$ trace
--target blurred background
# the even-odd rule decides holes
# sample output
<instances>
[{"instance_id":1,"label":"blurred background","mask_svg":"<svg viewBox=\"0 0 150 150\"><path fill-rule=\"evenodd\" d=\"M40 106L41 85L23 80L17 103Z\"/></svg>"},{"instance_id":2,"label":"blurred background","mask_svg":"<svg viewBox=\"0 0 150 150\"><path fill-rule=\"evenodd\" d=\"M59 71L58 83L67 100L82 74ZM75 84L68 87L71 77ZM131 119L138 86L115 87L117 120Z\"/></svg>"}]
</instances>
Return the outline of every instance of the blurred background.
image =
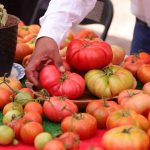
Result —
<instances>
[{"instance_id":1,"label":"blurred background","mask_svg":"<svg viewBox=\"0 0 150 150\"><path fill-rule=\"evenodd\" d=\"M125 49L127 54L129 54L130 46L132 38L134 26L135 21L135 17L132 14L130 10L130 4L131 0L112 0L113 5L114 9L114 15L110 28L108 32L108 35L106 41L113 44L117 44Z\"/></svg>"},{"instance_id":2,"label":"blurred background","mask_svg":"<svg viewBox=\"0 0 150 150\"><path fill-rule=\"evenodd\" d=\"M108 32L106 40L108 42L111 44L115 44L120 46L125 49L127 55L128 54L129 54L133 31L135 19L130 10L130 0L111 0L112 3L114 8L114 15ZM31 24L31 19L36 8L36 5L38 1L42 1L42 3L49 0L32 0L32 4L30 0L0 0L0 2L4 4L9 13L13 14L17 16L27 24ZM34 23L38 23L39 19L39 17L43 15L44 13L44 11L40 9L38 10L38 14L35 20L34 19ZM46 6L47 8L47 3Z\"/></svg>"}]
</instances>

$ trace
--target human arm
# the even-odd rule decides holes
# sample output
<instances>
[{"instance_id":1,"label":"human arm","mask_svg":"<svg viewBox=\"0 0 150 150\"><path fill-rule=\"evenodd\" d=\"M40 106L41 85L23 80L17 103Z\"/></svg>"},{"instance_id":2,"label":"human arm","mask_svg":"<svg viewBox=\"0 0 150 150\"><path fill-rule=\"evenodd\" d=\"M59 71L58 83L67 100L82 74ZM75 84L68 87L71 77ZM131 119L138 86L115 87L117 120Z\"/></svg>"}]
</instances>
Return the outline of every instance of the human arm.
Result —
<instances>
[{"instance_id":1,"label":"human arm","mask_svg":"<svg viewBox=\"0 0 150 150\"><path fill-rule=\"evenodd\" d=\"M51 61L53 61L60 71L63 72L64 70L61 58L59 54L59 47L62 40L64 39L68 32L70 28L80 23L86 16L94 7L96 2L96 0L51 0L49 4L48 8L44 16L40 18L40 22L41 28L36 42L35 49L32 55L29 63L25 69L28 80L36 86L39 86L38 77L39 72L44 65Z\"/></svg>"}]
</instances>

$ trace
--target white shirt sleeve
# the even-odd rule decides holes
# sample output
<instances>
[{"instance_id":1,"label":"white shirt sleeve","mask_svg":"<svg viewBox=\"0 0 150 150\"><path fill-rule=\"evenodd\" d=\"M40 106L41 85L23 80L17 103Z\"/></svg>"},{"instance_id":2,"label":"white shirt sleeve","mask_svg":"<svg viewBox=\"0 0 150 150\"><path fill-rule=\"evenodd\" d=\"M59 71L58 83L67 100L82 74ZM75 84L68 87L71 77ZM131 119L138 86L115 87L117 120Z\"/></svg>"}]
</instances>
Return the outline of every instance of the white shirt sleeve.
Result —
<instances>
[{"instance_id":1,"label":"white shirt sleeve","mask_svg":"<svg viewBox=\"0 0 150 150\"><path fill-rule=\"evenodd\" d=\"M43 17L40 18L40 23L41 27L40 31L38 35L38 38L43 37L49 37L55 40L58 46L59 46L62 40L64 39L68 32L71 27L80 23L86 16L94 7L97 0L51 0L50 2L47 10Z\"/></svg>"}]
</instances>

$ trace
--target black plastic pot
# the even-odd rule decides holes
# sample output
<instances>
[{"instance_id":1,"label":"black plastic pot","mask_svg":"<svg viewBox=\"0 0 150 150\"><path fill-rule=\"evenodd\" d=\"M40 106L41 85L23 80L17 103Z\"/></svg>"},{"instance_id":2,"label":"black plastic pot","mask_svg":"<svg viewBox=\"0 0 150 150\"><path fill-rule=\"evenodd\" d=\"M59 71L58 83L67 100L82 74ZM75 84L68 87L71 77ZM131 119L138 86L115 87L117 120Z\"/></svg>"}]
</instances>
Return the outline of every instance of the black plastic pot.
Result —
<instances>
[{"instance_id":1,"label":"black plastic pot","mask_svg":"<svg viewBox=\"0 0 150 150\"><path fill-rule=\"evenodd\" d=\"M15 17L17 16L10 15L9 14L8 19L6 26L2 28L0 28L0 76L2 76L6 73L10 74L14 60L16 47L17 42L17 38L19 18Z\"/></svg>"}]
</instances>

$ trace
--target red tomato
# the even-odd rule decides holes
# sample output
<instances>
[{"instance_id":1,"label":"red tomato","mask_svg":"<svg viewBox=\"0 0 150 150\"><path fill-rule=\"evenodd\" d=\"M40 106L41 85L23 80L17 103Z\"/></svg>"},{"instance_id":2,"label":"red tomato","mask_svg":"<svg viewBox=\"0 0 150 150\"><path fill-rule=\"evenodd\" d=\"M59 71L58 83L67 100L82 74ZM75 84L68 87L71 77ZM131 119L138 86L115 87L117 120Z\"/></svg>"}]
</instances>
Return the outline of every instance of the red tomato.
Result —
<instances>
[{"instance_id":1,"label":"red tomato","mask_svg":"<svg viewBox=\"0 0 150 150\"><path fill-rule=\"evenodd\" d=\"M145 83L150 82L150 73L149 75L150 69L150 64L144 64L138 69L137 74L137 78L143 83Z\"/></svg>"},{"instance_id":2,"label":"red tomato","mask_svg":"<svg viewBox=\"0 0 150 150\"><path fill-rule=\"evenodd\" d=\"M109 44L103 41L97 40L96 41L94 40L77 39L73 39L68 46L68 48L66 54L66 59L69 64L70 65L76 69L82 71L87 71L92 69L101 68L102 68L108 65L112 60L113 55L112 50Z\"/></svg>"},{"instance_id":3,"label":"red tomato","mask_svg":"<svg viewBox=\"0 0 150 150\"><path fill-rule=\"evenodd\" d=\"M97 123L95 118L91 115L87 113L80 113L70 116L66 117L61 123L61 128L63 132L71 131L77 133L80 137L80 139L84 139L92 137L94 135L97 128Z\"/></svg>"},{"instance_id":4,"label":"red tomato","mask_svg":"<svg viewBox=\"0 0 150 150\"><path fill-rule=\"evenodd\" d=\"M24 112L28 112L31 111L39 113L41 116L43 113L43 108L41 104L37 102L35 102L31 101L33 102L28 102L25 106L24 108Z\"/></svg>"},{"instance_id":5,"label":"red tomato","mask_svg":"<svg viewBox=\"0 0 150 150\"><path fill-rule=\"evenodd\" d=\"M133 56L133 59L126 61L125 60L122 64L122 67L128 70L135 76L137 75L137 71L139 68L140 67L143 65L143 61L135 58Z\"/></svg>"},{"instance_id":6,"label":"red tomato","mask_svg":"<svg viewBox=\"0 0 150 150\"><path fill-rule=\"evenodd\" d=\"M65 145L63 144L64 143L59 140L55 139L53 140L51 140L45 145L43 150L66 150Z\"/></svg>"},{"instance_id":7,"label":"red tomato","mask_svg":"<svg viewBox=\"0 0 150 150\"><path fill-rule=\"evenodd\" d=\"M27 123L22 127L20 132L20 136L23 142L27 144L33 144L34 142L35 137L40 133L43 132L43 128L41 124L37 122L30 122L28 123Z\"/></svg>"},{"instance_id":8,"label":"red tomato","mask_svg":"<svg viewBox=\"0 0 150 150\"><path fill-rule=\"evenodd\" d=\"M20 139L20 131L22 127L23 127L25 123L23 119L16 119L18 120L13 120L13 121L9 123L9 126L13 129L15 133L15 137L18 139Z\"/></svg>"},{"instance_id":9,"label":"red tomato","mask_svg":"<svg viewBox=\"0 0 150 150\"><path fill-rule=\"evenodd\" d=\"M26 122L34 121L35 122L42 123L42 117L39 113L32 111L28 111L30 112L26 112L23 117L23 118L25 121Z\"/></svg>"},{"instance_id":10,"label":"red tomato","mask_svg":"<svg viewBox=\"0 0 150 150\"><path fill-rule=\"evenodd\" d=\"M141 90L129 89L130 90L125 90L121 92L120 93L118 96L118 103L124 108L132 109L133 110L137 112L137 113L144 114L149 111L150 111L150 95L145 93Z\"/></svg>"},{"instance_id":11,"label":"red tomato","mask_svg":"<svg viewBox=\"0 0 150 150\"><path fill-rule=\"evenodd\" d=\"M62 141L67 149L68 150L79 150L80 139L78 134L77 134L73 132L64 132L63 134L58 137L58 139Z\"/></svg>"},{"instance_id":12,"label":"red tomato","mask_svg":"<svg viewBox=\"0 0 150 150\"><path fill-rule=\"evenodd\" d=\"M59 122L63 120L66 117L78 112L78 107L70 100L66 98L62 97L52 97L51 96L50 101L45 101L43 105L43 108L45 116L50 120L55 122Z\"/></svg>"},{"instance_id":13,"label":"red tomato","mask_svg":"<svg viewBox=\"0 0 150 150\"><path fill-rule=\"evenodd\" d=\"M72 73L68 71L62 74L59 71L56 67L57 66L52 65L48 65L44 67L40 73L40 80L41 86L47 90L48 92L54 96L65 96L70 99L75 99L82 95L84 91L85 87L85 82L83 78L78 74L76 73Z\"/></svg>"},{"instance_id":14,"label":"red tomato","mask_svg":"<svg viewBox=\"0 0 150 150\"><path fill-rule=\"evenodd\" d=\"M12 94L9 90L2 88L0 88L0 109L3 109L5 105L9 103L10 101L10 97Z\"/></svg>"},{"instance_id":15,"label":"red tomato","mask_svg":"<svg viewBox=\"0 0 150 150\"><path fill-rule=\"evenodd\" d=\"M110 111L117 110L121 108L122 107L115 102L116 101L106 100L94 100L96 101L92 101L89 103L88 104L86 108L86 112L92 115L93 115L94 111L99 108L101 107L105 107Z\"/></svg>"},{"instance_id":16,"label":"red tomato","mask_svg":"<svg viewBox=\"0 0 150 150\"><path fill-rule=\"evenodd\" d=\"M117 127L110 130L106 132L102 138L102 144L104 149L107 150L148 150L149 148L149 139L148 135L144 131L139 128L135 126L120 126L122 127Z\"/></svg>"},{"instance_id":17,"label":"red tomato","mask_svg":"<svg viewBox=\"0 0 150 150\"><path fill-rule=\"evenodd\" d=\"M121 106L116 103L115 101L104 100L100 100L98 101L93 101L88 104L86 108L86 112L89 113L95 117L97 121L97 124L98 128L105 128L106 126L106 122L108 115L112 112L116 110L121 109Z\"/></svg>"}]
</instances>

